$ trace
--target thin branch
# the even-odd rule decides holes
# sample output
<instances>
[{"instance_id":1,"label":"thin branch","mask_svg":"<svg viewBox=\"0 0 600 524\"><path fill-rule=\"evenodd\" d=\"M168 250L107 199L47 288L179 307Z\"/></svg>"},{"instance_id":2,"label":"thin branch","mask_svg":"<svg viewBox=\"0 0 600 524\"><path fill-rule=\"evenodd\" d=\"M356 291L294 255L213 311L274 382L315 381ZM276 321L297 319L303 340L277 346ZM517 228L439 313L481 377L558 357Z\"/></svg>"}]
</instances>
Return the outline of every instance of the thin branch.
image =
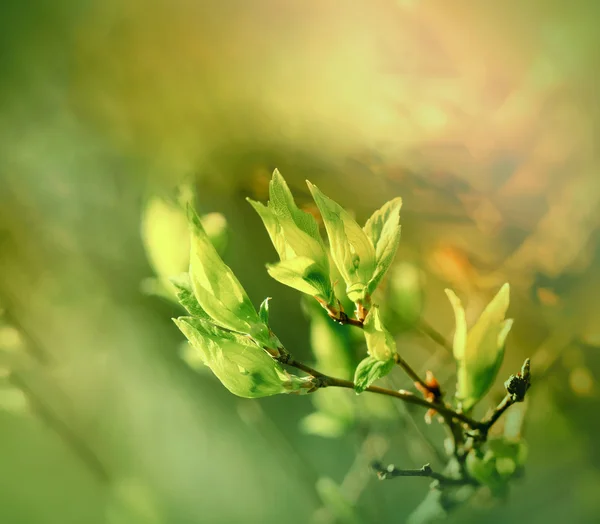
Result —
<instances>
[{"instance_id":1,"label":"thin branch","mask_svg":"<svg viewBox=\"0 0 600 524\"><path fill-rule=\"evenodd\" d=\"M480 430L484 433L487 433L489 430L504 413L507 409L515 403L512 396L509 394L507 394L498 405L491 414L488 418L483 421L483 426Z\"/></svg>"},{"instance_id":2,"label":"thin branch","mask_svg":"<svg viewBox=\"0 0 600 524\"><path fill-rule=\"evenodd\" d=\"M375 386L368 386L365 391L397 398L405 402L421 406L430 409L434 409L447 420L456 419L466 424L473 429L480 429L483 427L482 423L475 420L462 413L457 412L441 402L431 402L412 393L404 390L393 390ZM318 379L317 388L330 387L338 387L355 390L355 385L352 381L329 376L322 373L302 363L291 358L281 360L282 363L301 370L310 375Z\"/></svg>"},{"instance_id":3,"label":"thin branch","mask_svg":"<svg viewBox=\"0 0 600 524\"><path fill-rule=\"evenodd\" d=\"M426 464L419 469L399 469L392 465L385 467L381 464L376 462L371 465L380 480L386 480L399 477L424 477L433 479L437 481L442 485L456 485L454 486L473 484L473 480L469 478L453 478L433 471L430 465Z\"/></svg>"},{"instance_id":4,"label":"thin branch","mask_svg":"<svg viewBox=\"0 0 600 524\"><path fill-rule=\"evenodd\" d=\"M428 391L436 395L436 397L439 392L439 388L436 392L426 383L397 352L394 357L394 360L411 379L415 384L419 384L424 391Z\"/></svg>"}]
</instances>

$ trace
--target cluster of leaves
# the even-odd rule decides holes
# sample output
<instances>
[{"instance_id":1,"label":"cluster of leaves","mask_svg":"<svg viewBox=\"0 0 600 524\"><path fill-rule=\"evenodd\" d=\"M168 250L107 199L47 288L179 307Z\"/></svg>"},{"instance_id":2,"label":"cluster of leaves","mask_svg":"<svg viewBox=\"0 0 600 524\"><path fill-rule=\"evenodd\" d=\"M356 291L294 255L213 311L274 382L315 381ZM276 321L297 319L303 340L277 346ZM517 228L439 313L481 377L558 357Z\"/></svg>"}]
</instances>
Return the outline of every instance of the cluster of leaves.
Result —
<instances>
[{"instance_id":1,"label":"cluster of leaves","mask_svg":"<svg viewBox=\"0 0 600 524\"><path fill-rule=\"evenodd\" d=\"M272 278L315 299L305 307L312 320L313 348L325 345L332 351L327 355L316 355L329 373L353 374L351 385L358 394L371 389L372 384L386 376L398 364L407 371L434 410L446 412L445 422L451 425L457 422L448 413L458 414L464 421L493 384L503 359L505 343L513 322L505 318L509 303L509 286L505 283L469 330L463 305L453 291L446 290L456 321L453 352L457 367L457 387L453 405L446 404L435 382L418 379L399 354L393 333L398 333L398 324L390 330L385 325L391 317L402 326L410 326L418 320L422 301L418 271L406 264L399 264L391 271L400 239L400 214L402 200L396 197L382 206L361 227L348 212L312 184L307 182L327 232L328 244L323 241L316 217L298 208L283 176L275 169L269 188L268 204L248 200L262 220L279 257L278 262L266 266ZM173 319L199 358L231 392L238 396L253 398L285 393L308 393L325 386L337 385L326 375L294 361L269 325L269 298L265 299L257 311L233 272L222 260L201 219L188 203L186 224L190 231L188 272L170 279L180 303L190 315ZM492 487L499 494L503 482L514 474L522 463L522 449L487 441L487 432L484 439L475 439L465 454L469 480ZM329 426L325 433L340 434L354 416L341 391L328 391L332 396L340 394L335 406L321 399L317 404L318 411L305 420L305 427ZM347 356L348 337L341 334L331 319L340 324L349 324L361 328L368 354L356 364ZM387 302L394 315L375 304L374 294L388 272L391 291L396 295ZM465 443L468 428L463 426L459 440ZM307 376L290 373L288 367L303 370ZM345 312L351 308L355 309L352 317ZM343 290L335 284L343 281Z\"/></svg>"}]
</instances>

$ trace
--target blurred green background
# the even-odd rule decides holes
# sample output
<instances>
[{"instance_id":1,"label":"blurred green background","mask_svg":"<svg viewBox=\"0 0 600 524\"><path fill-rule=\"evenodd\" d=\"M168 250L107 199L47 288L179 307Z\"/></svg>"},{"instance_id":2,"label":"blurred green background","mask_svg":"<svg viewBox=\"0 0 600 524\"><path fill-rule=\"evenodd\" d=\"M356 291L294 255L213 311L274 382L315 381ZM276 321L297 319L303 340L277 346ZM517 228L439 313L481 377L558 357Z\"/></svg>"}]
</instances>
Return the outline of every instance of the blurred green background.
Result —
<instances>
[{"instance_id":1,"label":"blurred green background","mask_svg":"<svg viewBox=\"0 0 600 524\"><path fill-rule=\"evenodd\" d=\"M403 242L397 260L421 271L427 321L450 339L454 320L442 288L450 286L463 296L473 317L505 280L511 282L513 328L500 378L489 398L489 406L502 397L502 378L518 369L524 357L532 356L533 380L524 432L531 451L526 476L513 486L509 503L493 507L481 500L458 512L450 522L600 522L599 374L600 370L600 212L599 101L600 40L598 2L426 0L352 2L131 0L124 1L4 0L0 6L0 520L1 524L402 522L428 490L423 478L378 482L368 468L369 459L379 456L402 467L440 466L420 432L441 443L440 428L423 426L421 412L382 402L369 404L364 420L337 439L303 432L303 418L314 411L313 398L286 396L253 401L234 398L209 374L192 370L179 356L183 338L169 318L182 314L172 302L142 291L153 274L142 239L141 222L150 195L171 195L182 180L193 183L201 213L220 212L228 219L229 237L224 255L257 305L270 295L272 327L295 356L314 361L299 295L269 279L263 265L277 258L260 221L243 198L266 199L268 178L276 166L286 177L300 204L311 207L304 179L308 178L363 220L386 200L402 195ZM423 369L433 367L446 389L453 390L453 364L448 355L418 333L404 332L397 341L406 359ZM332 500L333 483L353 511ZM410 388L409 382L395 372L393 386Z\"/></svg>"}]
</instances>

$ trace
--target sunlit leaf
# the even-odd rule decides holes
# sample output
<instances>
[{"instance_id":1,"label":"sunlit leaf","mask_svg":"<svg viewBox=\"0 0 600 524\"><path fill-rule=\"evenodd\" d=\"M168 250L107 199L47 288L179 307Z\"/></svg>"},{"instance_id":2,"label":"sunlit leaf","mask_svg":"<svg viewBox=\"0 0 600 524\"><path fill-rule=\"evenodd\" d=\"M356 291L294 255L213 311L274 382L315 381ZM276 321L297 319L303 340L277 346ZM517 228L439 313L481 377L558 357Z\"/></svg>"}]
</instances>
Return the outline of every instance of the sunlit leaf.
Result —
<instances>
[{"instance_id":1,"label":"sunlit leaf","mask_svg":"<svg viewBox=\"0 0 600 524\"><path fill-rule=\"evenodd\" d=\"M255 398L296 391L305 390L312 385L310 378L297 377L288 373L268 354L262 349L256 346L249 338L239 334L225 331L217 327L199 319L191 317L181 317L173 320L193 347L198 351L200 357L229 391L238 396L248 398Z\"/></svg>"},{"instance_id":2,"label":"sunlit leaf","mask_svg":"<svg viewBox=\"0 0 600 524\"><path fill-rule=\"evenodd\" d=\"M276 349L279 345L260 318L244 289L229 267L223 262L205 232L196 213L188 207L192 236L189 273L194 294L201 308L219 325L237 332L249 334L259 342L268 347Z\"/></svg>"},{"instance_id":3,"label":"sunlit leaf","mask_svg":"<svg viewBox=\"0 0 600 524\"><path fill-rule=\"evenodd\" d=\"M272 299L268 296L261 304L259 308L259 316L261 320L264 324L268 326L269 324L269 301Z\"/></svg>"},{"instance_id":4,"label":"sunlit leaf","mask_svg":"<svg viewBox=\"0 0 600 524\"><path fill-rule=\"evenodd\" d=\"M176 277L171 277L170 281L176 289L176 295L179 302L186 310L190 315L201 318L205 320L211 320L211 318L202 308L198 302L193 292L190 277L188 273L184 273Z\"/></svg>"},{"instance_id":5,"label":"sunlit leaf","mask_svg":"<svg viewBox=\"0 0 600 524\"><path fill-rule=\"evenodd\" d=\"M297 207L288 186L278 170L275 170L269 187L270 199L267 206L248 199L261 218L282 263L269 266L276 269L272 271L280 277L272 276L282 283L308 294L318 297L327 304L333 303L333 291L330 278L328 256L315 219L312 215L301 210ZM305 284L300 281L307 277ZM284 267L287 274L283 276Z\"/></svg>"},{"instance_id":6,"label":"sunlit leaf","mask_svg":"<svg viewBox=\"0 0 600 524\"><path fill-rule=\"evenodd\" d=\"M396 351L396 344L394 338L385 327L382 322L378 306L374 305L369 312L365 320L364 327L364 333L369 355L380 361L388 361L394 358Z\"/></svg>"},{"instance_id":7,"label":"sunlit leaf","mask_svg":"<svg viewBox=\"0 0 600 524\"><path fill-rule=\"evenodd\" d=\"M368 285L374 275L376 267L376 256L374 247L367 235L351 216L341 206L325 195L315 186L307 181L308 186L321 213L329 238L332 257L346 284L348 297L354 302L363 301L368 293Z\"/></svg>"},{"instance_id":8,"label":"sunlit leaf","mask_svg":"<svg viewBox=\"0 0 600 524\"><path fill-rule=\"evenodd\" d=\"M387 375L394 368L394 360L382 361L370 356L368 356L359 363L356 369L354 378L355 390L357 393L361 393L375 381Z\"/></svg>"},{"instance_id":9,"label":"sunlit leaf","mask_svg":"<svg viewBox=\"0 0 600 524\"><path fill-rule=\"evenodd\" d=\"M464 308L456 295L450 290L445 290L455 311L456 327L453 347L454 355L457 365L457 386L456 397L461 403L463 410L468 411L484 396L493 384L502 363L506 338L512 325L512 319L504 320L509 304L509 287L506 283L488 305L472 328L467 331Z\"/></svg>"},{"instance_id":10,"label":"sunlit leaf","mask_svg":"<svg viewBox=\"0 0 600 524\"><path fill-rule=\"evenodd\" d=\"M399 221L400 211L402 204L402 199L397 197L383 205L382 208L374 212L363 228L375 248L376 264L376 268L374 274L368 284L368 292L373 293L379 283L393 262L398 246L400 239L400 226Z\"/></svg>"},{"instance_id":11,"label":"sunlit leaf","mask_svg":"<svg viewBox=\"0 0 600 524\"><path fill-rule=\"evenodd\" d=\"M286 285L309 295L321 297L329 303L325 298L331 290L329 279L324 276L322 272L312 259L305 257L297 257L277 263L267 265L267 271L272 278Z\"/></svg>"}]
</instances>

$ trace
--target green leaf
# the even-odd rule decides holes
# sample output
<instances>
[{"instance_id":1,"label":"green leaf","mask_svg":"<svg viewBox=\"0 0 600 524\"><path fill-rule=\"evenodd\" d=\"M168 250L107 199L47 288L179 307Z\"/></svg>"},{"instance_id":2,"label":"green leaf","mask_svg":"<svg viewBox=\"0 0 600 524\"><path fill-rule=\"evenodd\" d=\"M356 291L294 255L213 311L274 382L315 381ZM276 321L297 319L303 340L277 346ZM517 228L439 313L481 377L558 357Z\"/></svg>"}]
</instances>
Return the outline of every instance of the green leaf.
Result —
<instances>
[{"instance_id":1,"label":"green leaf","mask_svg":"<svg viewBox=\"0 0 600 524\"><path fill-rule=\"evenodd\" d=\"M262 322L267 326L269 325L269 301L271 300L271 296L264 299L264 300L261 304L259 310L259 316Z\"/></svg>"},{"instance_id":2,"label":"green leaf","mask_svg":"<svg viewBox=\"0 0 600 524\"><path fill-rule=\"evenodd\" d=\"M189 207L189 218L192 236L189 273L194 294L200 306L213 320L219 326L241 333L249 334L256 340L267 347L277 349L279 343L262 321L242 286L231 270L222 260L206 234L196 213Z\"/></svg>"},{"instance_id":3,"label":"green leaf","mask_svg":"<svg viewBox=\"0 0 600 524\"><path fill-rule=\"evenodd\" d=\"M308 186L321 213L329 238L332 257L345 282L348 296L354 302L359 302L365 300L368 290L368 285L374 275L376 267L376 255L373 245L365 232L348 213L338 204L325 195L314 185L307 181Z\"/></svg>"},{"instance_id":4,"label":"green leaf","mask_svg":"<svg viewBox=\"0 0 600 524\"><path fill-rule=\"evenodd\" d=\"M368 356L359 363L356 369L354 379L356 393L361 393L375 381L387 375L394 368L394 360L383 361L371 356Z\"/></svg>"},{"instance_id":5,"label":"green leaf","mask_svg":"<svg viewBox=\"0 0 600 524\"><path fill-rule=\"evenodd\" d=\"M184 273L176 277L170 277L170 281L176 289L176 295L179 302L186 310L190 315L201 318L210 322L211 317L204 311L198 302L193 292L190 277L188 273Z\"/></svg>"},{"instance_id":6,"label":"green leaf","mask_svg":"<svg viewBox=\"0 0 600 524\"><path fill-rule=\"evenodd\" d=\"M512 320L504 318L509 305L509 285L505 284L488 305L472 328L467 331L464 308L456 295L450 290L445 290L455 311L456 327L453 349L455 359L457 363L457 385L456 398L461 402L463 410L468 411L488 392L494 382L502 362L506 338L512 326Z\"/></svg>"},{"instance_id":7,"label":"green leaf","mask_svg":"<svg viewBox=\"0 0 600 524\"><path fill-rule=\"evenodd\" d=\"M364 333L367 345L369 355L380 361L388 361L393 360L396 353L396 346L394 338L382 324L378 305L373 305L365 320L364 327Z\"/></svg>"},{"instance_id":8,"label":"green leaf","mask_svg":"<svg viewBox=\"0 0 600 524\"><path fill-rule=\"evenodd\" d=\"M329 279L322 272L312 259L305 257L297 257L277 263L267 265L267 271L272 278L286 285L309 295L321 298L330 304L331 299L331 287Z\"/></svg>"},{"instance_id":9,"label":"green leaf","mask_svg":"<svg viewBox=\"0 0 600 524\"><path fill-rule=\"evenodd\" d=\"M270 200L266 206L258 202L247 199L257 212L261 218L284 267L291 269L298 274L301 265L311 268L310 273L318 283L315 287L313 281L308 281L308 286L302 284L295 278L285 278L279 281L303 292L317 296L330 305L334 300L329 270L329 262L327 252L319 231L315 218L297 207L288 186L278 170L275 170L270 185ZM301 258L304 262L295 262Z\"/></svg>"},{"instance_id":10,"label":"green leaf","mask_svg":"<svg viewBox=\"0 0 600 524\"><path fill-rule=\"evenodd\" d=\"M395 257L400 239L400 228L399 221L400 211L402 204L402 199L397 197L383 205L382 208L374 212L363 228L375 248L376 266L375 272L368 285L368 292L372 294L391 265Z\"/></svg>"},{"instance_id":11,"label":"green leaf","mask_svg":"<svg viewBox=\"0 0 600 524\"><path fill-rule=\"evenodd\" d=\"M249 338L239 334L222 330L216 326L197 318L189 317L180 317L174 321L204 362L228 390L238 396L248 398L255 398L310 389L313 379L297 377L288 373L268 354L262 349L256 346Z\"/></svg>"}]
</instances>

